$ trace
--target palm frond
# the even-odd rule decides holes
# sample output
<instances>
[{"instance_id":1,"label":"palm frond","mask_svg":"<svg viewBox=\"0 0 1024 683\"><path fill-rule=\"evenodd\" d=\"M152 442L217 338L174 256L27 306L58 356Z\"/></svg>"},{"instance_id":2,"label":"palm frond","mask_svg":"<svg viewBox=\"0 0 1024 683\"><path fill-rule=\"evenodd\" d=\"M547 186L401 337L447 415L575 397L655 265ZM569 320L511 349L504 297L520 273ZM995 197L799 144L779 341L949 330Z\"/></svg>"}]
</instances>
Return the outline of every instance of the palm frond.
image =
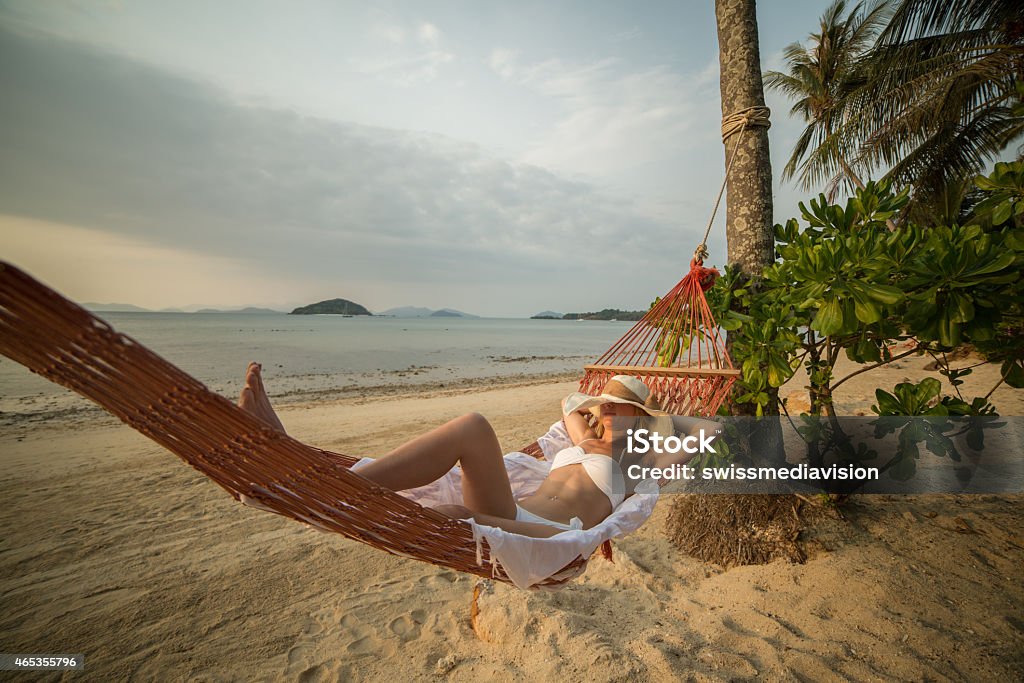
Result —
<instances>
[{"instance_id":1,"label":"palm frond","mask_svg":"<svg viewBox=\"0 0 1024 683\"><path fill-rule=\"evenodd\" d=\"M1021 21L1020 0L903 0L896 10L889 24L880 36L881 44L900 44L911 39L940 34L955 34L982 27L993 29Z\"/></svg>"}]
</instances>

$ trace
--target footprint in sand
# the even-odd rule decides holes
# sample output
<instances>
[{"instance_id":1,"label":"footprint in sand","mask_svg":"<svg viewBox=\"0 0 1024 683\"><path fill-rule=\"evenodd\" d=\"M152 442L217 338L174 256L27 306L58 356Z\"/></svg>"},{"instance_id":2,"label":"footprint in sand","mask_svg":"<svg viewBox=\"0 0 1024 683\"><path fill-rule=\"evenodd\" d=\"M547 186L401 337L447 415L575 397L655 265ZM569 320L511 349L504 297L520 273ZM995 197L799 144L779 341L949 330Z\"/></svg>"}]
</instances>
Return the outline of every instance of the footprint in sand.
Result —
<instances>
[{"instance_id":1,"label":"footprint in sand","mask_svg":"<svg viewBox=\"0 0 1024 683\"><path fill-rule=\"evenodd\" d=\"M340 625L349 631L353 640L347 645L346 650L352 655L367 655L379 653L382 649L383 642L375 634L372 628L364 624L357 618L349 614L340 619Z\"/></svg>"},{"instance_id":2,"label":"footprint in sand","mask_svg":"<svg viewBox=\"0 0 1024 683\"><path fill-rule=\"evenodd\" d=\"M298 645L291 648L288 652L288 658L289 668L307 659L310 648L302 645Z\"/></svg>"},{"instance_id":3,"label":"footprint in sand","mask_svg":"<svg viewBox=\"0 0 1024 683\"><path fill-rule=\"evenodd\" d=\"M456 573L448 571L442 571L435 574L431 574L420 577L417 581L421 584L437 587L438 586L443 587L455 583L459 578Z\"/></svg>"},{"instance_id":4,"label":"footprint in sand","mask_svg":"<svg viewBox=\"0 0 1024 683\"><path fill-rule=\"evenodd\" d=\"M301 683L319 683L322 681L327 681L329 677L328 672L320 665L315 665L308 668L299 675L298 680Z\"/></svg>"},{"instance_id":5,"label":"footprint in sand","mask_svg":"<svg viewBox=\"0 0 1024 683\"><path fill-rule=\"evenodd\" d=\"M346 648L348 652L358 655L368 655L377 652L380 648L380 641L371 634L353 641Z\"/></svg>"},{"instance_id":6,"label":"footprint in sand","mask_svg":"<svg viewBox=\"0 0 1024 683\"><path fill-rule=\"evenodd\" d=\"M403 642L407 642L420 638L421 626L426 616L422 610L414 610L413 612L401 616L393 620L389 625L389 629Z\"/></svg>"}]
</instances>

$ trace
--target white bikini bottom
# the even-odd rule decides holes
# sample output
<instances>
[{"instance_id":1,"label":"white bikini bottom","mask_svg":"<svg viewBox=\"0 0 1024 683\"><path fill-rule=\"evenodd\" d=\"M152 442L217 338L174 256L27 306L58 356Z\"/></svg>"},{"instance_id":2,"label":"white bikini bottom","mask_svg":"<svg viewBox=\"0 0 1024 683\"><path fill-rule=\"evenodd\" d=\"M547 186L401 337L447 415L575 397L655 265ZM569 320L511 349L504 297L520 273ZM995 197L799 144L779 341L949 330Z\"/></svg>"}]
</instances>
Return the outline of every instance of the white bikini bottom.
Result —
<instances>
[{"instance_id":1,"label":"white bikini bottom","mask_svg":"<svg viewBox=\"0 0 1024 683\"><path fill-rule=\"evenodd\" d=\"M579 517L572 518L569 524L560 523L544 518L525 509L517 504L516 521L520 521L534 523L543 524L564 530L583 530L583 524Z\"/></svg>"}]
</instances>

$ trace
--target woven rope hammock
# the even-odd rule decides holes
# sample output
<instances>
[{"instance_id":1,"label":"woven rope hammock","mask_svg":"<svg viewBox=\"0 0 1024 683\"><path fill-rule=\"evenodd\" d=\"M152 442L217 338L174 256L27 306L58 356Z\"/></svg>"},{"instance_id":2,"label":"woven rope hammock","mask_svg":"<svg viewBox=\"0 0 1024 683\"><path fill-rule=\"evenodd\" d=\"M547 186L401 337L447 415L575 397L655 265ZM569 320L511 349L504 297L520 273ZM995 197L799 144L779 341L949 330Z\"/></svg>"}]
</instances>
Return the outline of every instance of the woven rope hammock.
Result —
<instances>
[{"instance_id":1,"label":"woven rope hammock","mask_svg":"<svg viewBox=\"0 0 1024 683\"><path fill-rule=\"evenodd\" d=\"M600 394L606 382L615 375L632 375L644 380L663 409L672 414L709 417L715 414L740 372L733 366L704 294L713 284L718 274L716 270L703 267L698 260L693 259L689 273L594 364L585 366L586 373L579 391L593 395Z\"/></svg>"},{"instance_id":2,"label":"woven rope hammock","mask_svg":"<svg viewBox=\"0 0 1024 683\"><path fill-rule=\"evenodd\" d=\"M149 350L13 266L0 262L0 352L40 375L85 396L187 462L238 499L261 508L367 544L390 553L505 582L509 580L499 563L491 563L486 541L476 544L469 524L421 506L350 471L359 459L309 446L271 428ZM667 412L708 417L716 412L739 373L732 365L704 295L719 273L701 265L707 250L702 242L686 276L594 364L588 365L579 390L596 396L614 374L634 375L646 382ZM588 558L578 557L538 586L559 587L583 572ZM744 125L766 125L750 118L759 112L743 111ZM541 454L536 442L522 450L536 458Z\"/></svg>"}]
</instances>

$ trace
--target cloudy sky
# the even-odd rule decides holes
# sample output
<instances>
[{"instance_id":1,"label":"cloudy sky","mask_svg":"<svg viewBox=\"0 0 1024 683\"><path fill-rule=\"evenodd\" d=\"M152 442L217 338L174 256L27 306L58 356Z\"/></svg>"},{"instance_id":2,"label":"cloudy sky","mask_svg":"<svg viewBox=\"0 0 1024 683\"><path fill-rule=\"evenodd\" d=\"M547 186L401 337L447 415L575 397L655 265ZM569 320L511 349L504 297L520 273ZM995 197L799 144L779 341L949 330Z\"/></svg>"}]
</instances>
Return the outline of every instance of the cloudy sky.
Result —
<instances>
[{"instance_id":1,"label":"cloudy sky","mask_svg":"<svg viewBox=\"0 0 1024 683\"><path fill-rule=\"evenodd\" d=\"M712 0L661 2L493 2L195 1L49 2L0 0L0 255L79 301L130 303L148 308L258 305L283 309L328 298L346 297L377 311L400 305L451 307L486 316L525 316L544 310L641 309L681 277L704 228L725 168L721 143L717 40ZM779 68L781 49L814 29L827 1L761 2L759 22L763 68ZM787 119L788 103L769 94L773 167L777 176L801 126ZM805 193L776 181L776 222L794 215ZM720 217L709 241L715 265L725 261L724 222Z\"/></svg>"}]
</instances>

